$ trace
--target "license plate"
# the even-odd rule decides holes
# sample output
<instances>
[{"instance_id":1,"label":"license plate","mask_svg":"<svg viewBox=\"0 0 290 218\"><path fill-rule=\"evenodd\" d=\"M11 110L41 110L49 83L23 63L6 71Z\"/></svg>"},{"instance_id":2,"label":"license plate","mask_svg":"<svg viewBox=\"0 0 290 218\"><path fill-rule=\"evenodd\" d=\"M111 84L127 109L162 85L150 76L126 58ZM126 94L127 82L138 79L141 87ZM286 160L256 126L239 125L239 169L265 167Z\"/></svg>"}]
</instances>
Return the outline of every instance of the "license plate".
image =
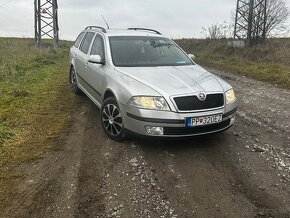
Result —
<instances>
[{"instance_id":1,"label":"license plate","mask_svg":"<svg viewBox=\"0 0 290 218\"><path fill-rule=\"evenodd\" d=\"M222 122L222 114L216 114L218 115L202 116L200 117L186 118L186 127L191 127L207 125L218 123Z\"/></svg>"}]
</instances>

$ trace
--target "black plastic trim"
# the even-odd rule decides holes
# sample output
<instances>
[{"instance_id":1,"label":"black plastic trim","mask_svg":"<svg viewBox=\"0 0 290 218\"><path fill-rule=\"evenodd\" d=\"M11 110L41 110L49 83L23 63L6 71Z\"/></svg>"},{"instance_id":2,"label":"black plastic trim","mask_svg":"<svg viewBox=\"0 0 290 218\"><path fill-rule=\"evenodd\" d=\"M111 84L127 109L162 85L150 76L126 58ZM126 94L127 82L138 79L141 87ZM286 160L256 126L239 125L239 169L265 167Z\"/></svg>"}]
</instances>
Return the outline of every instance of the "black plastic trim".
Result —
<instances>
[{"instance_id":1,"label":"black plastic trim","mask_svg":"<svg viewBox=\"0 0 290 218\"><path fill-rule=\"evenodd\" d=\"M136 138L137 139L154 140L158 139L159 140L177 140L184 139L182 140L194 139L198 138L205 137L208 135L212 135L217 134L221 132L225 131L231 127L231 125L229 125L229 126L223 129L220 129L212 132L208 132L200 134L186 135L166 135L160 136L146 135L140 134L128 129L125 129L125 132L127 136Z\"/></svg>"},{"instance_id":2,"label":"black plastic trim","mask_svg":"<svg viewBox=\"0 0 290 218\"><path fill-rule=\"evenodd\" d=\"M221 131L226 128L230 127L231 123L230 124L231 120L229 119L220 123L203 126L198 126L190 128L184 127L164 127L164 136L177 136L182 135L180 136L186 135L205 134L212 132Z\"/></svg>"},{"instance_id":3,"label":"black plastic trim","mask_svg":"<svg viewBox=\"0 0 290 218\"><path fill-rule=\"evenodd\" d=\"M185 124L185 120L179 120L167 119L163 119L149 118L141 117L128 113L127 112L127 116L136 120L146 122L154 123L171 124Z\"/></svg>"},{"instance_id":4,"label":"black plastic trim","mask_svg":"<svg viewBox=\"0 0 290 218\"><path fill-rule=\"evenodd\" d=\"M236 113L237 109L237 108L234 109L228 112L223 115L223 118L225 118L235 113Z\"/></svg>"},{"instance_id":5,"label":"black plastic trim","mask_svg":"<svg viewBox=\"0 0 290 218\"><path fill-rule=\"evenodd\" d=\"M76 73L79 78L85 83L88 85L86 86L89 86L97 95L102 96L101 93L100 93L96 90L88 83L78 74Z\"/></svg>"},{"instance_id":6,"label":"black plastic trim","mask_svg":"<svg viewBox=\"0 0 290 218\"><path fill-rule=\"evenodd\" d=\"M89 26L84 29L86 30L95 28L96 29L97 29L101 30L103 33L107 33L106 29L102 27L98 26Z\"/></svg>"},{"instance_id":7,"label":"black plastic trim","mask_svg":"<svg viewBox=\"0 0 290 218\"><path fill-rule=\"evenodd\" d=\"M161 33L153 29L143 28L128 28L128 30L141 30L153 32L157 34L162 35Z\"/></svg>"}]
</instances>

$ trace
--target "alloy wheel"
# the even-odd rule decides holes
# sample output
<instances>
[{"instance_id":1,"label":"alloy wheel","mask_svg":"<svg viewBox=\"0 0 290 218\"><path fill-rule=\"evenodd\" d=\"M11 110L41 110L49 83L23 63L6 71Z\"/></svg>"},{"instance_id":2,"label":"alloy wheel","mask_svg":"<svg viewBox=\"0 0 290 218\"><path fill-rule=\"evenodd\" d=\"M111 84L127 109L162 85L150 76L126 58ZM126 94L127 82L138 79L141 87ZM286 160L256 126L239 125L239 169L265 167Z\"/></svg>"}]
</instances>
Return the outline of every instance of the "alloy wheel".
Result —
<instances>
[{"instance_id":1,"label":"alloy wheel","mask_svg":"<svg viewBox=\"0 0 290 218\"><path fill-rule=\"evenodd\" d=\"M108 104L103 108L102 115L102 120L107 133L114 137L118 136L122 133L123 127L121 114L119 109L113 104Z\"/></svg>"}]
</instances>

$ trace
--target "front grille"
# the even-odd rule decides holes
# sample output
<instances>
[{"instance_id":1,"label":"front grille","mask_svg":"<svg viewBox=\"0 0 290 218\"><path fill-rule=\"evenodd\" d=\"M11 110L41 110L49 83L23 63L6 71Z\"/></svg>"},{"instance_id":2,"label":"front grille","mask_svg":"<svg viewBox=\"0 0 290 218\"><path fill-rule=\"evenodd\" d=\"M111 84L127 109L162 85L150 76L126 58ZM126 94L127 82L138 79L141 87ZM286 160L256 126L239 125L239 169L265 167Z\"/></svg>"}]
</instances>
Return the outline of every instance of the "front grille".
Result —
<instances>
[{"instance_id":1,"label":"front grille","mask_svg":"<svg viewBox=\"0 0 290 218\"><path fill-rule=\"evenodd\" d=\"M199 126L190 128L182 127L164 127L164 136L179 135L187 135L202 134L216 131L221 130L229 126L230 124L230 119L227 120L220 123L203 126Z\"/></svg>"},{"instance_id":2,"label":"front grille","mask_svg":"<svg viewBox=\"0 0 290 218\"><path fill-rule=\"evenodd\" d=\"M179 111L188 111L199 110L210 109L214 108L221 107L224 105L224 98L223 94L208 94L205 100L204 101L200 101L197 96L189 96L179 97L175 97L174 100L177 106Z\"/></svg>"}]
</instances>

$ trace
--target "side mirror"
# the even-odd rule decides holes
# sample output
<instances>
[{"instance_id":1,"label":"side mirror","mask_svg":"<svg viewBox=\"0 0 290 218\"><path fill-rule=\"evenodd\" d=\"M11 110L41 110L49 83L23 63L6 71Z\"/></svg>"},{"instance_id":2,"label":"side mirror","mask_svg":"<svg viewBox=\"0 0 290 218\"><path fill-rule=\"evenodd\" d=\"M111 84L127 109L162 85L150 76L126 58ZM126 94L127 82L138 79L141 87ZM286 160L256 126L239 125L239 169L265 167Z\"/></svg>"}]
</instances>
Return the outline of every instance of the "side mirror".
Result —
<instances>
[{"instance_id":1,"label":"side mirror","mask_svg":"<svg viewBox=\"0 0 290 218\"><path fill-rule=\"evenodd\" d=\"M90 55L88 62L96 64L100 64L104 65L104 61L102 59L100 55Z\"/></svg>"},{"instance_id":2,"label":"side mirror","mask_svg":"<svg viewBox=\"0 0 290 218\"><path fill-rule=\"evenodd\" d=\"M193 60L197 59L196 58L194 54L188 54L189 57Z\"/></svg>"}]
</instances>

